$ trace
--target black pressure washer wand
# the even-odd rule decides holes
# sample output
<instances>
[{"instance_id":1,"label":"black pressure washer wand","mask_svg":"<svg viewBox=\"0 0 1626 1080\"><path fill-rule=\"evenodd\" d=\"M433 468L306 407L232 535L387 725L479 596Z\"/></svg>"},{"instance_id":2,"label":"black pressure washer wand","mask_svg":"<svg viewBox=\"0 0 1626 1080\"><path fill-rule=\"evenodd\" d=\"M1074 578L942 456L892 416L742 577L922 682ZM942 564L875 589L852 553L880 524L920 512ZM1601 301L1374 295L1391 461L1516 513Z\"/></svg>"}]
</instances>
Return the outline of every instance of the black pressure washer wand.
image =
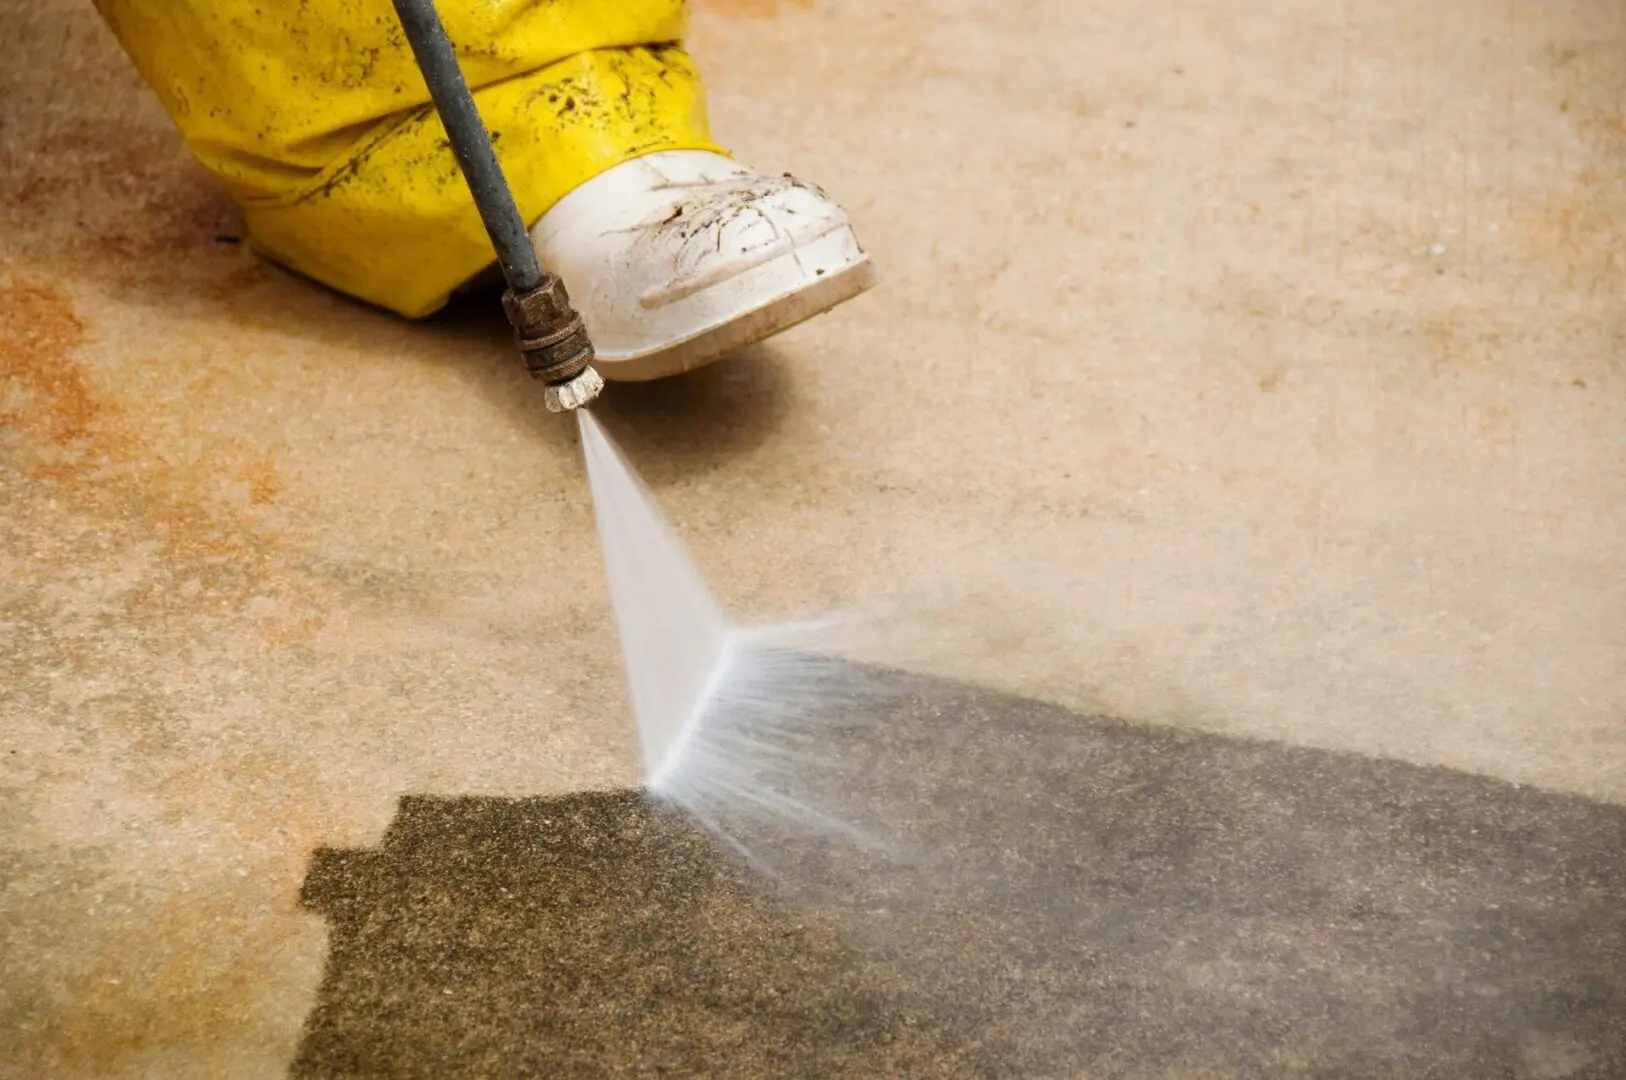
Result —
<instances>
[{"instance_id":1,"label":"black pressure washer wand","mask_svg":"<svg viewBox=\"0 0 1626 1080\"><path fill-rule=\"evenodd\" d=\"M562 280L541 266L433 0L394 0L394 5L477 208L491 240L508 287L502 300L530 375L545 383L544 401L551 412L567 412L591 403L603 389L603 379L592 366L594 351L581 317L573 308Z\"/></svg>"}]
</instances>

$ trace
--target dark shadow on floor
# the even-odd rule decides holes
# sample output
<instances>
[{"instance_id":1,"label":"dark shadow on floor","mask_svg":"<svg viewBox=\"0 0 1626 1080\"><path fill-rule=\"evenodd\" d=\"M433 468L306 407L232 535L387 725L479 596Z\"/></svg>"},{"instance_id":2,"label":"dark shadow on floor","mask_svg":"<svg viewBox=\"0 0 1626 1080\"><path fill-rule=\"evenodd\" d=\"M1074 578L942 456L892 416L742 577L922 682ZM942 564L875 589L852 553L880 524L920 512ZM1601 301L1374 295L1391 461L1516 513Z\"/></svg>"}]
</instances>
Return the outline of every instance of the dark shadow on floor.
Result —
<instances>
[{"instance_id":1,"label":"dark shadow on floor","mask_svg":"<svg viewBox=\"0 0 1626 1080\"><path fill-rule=\"evenodd\" d=\"M772 841L781 881L763 881L690 821L631 792L519 800L409 797L377 850L318 852L303 896L332 926L329 966L293 1071L297 1077L577 1077L619 1075L718 1077L1252 1077L1617 1078L1626 1076L1626 810L1437 769L1120 723L946 683L898 676L871 724L845 729L835 740L863 766L848 774L849 795L868 817L889 819L916 859L890 863L791 835Z\"/></svg>"},{"instance_id":2,"label":"dark shadow on floor","mask_svg":"<svg viewBox=\"0 0 1626 1080\"><path fill-rule=\"evenodd\" d=\"M611 382L592 410L639 466L644 482L655 489L711 471L770 439L793 407L792 361L778 344L771 342L744 349L722 360L682 375L641 383ZM437 362L454 363L472 390L501 408L514 428L540 443L558 447L578 441L575 421L546 411L541 386L527 375L501 308L498 291L455 296L448 307L414 328L440 343Z\"/></svg>"}]
</instances>

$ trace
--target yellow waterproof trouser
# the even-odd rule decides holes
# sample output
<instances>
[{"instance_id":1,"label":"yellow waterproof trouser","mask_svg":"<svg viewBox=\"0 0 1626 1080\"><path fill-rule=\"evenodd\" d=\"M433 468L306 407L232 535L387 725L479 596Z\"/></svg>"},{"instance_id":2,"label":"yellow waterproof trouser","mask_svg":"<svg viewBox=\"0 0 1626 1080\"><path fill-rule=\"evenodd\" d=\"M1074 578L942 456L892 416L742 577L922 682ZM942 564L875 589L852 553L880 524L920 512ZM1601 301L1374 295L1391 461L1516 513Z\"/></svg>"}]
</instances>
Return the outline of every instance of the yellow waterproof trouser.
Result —
<instances>
[{"instance_id":1,"label":"yellow waterproof trouser","mask_svg":"<svg viewBox=\"0 0 1626 1080\"><path fill-rule=\"evenodd\" d=\"M390 0L94 0L98 9L199 160L226 184L243 209L251 238L261 251L308 277L409 317L428 315L443 305L451 292L494 261L493 252ZM679 45L686 29L684 0L440 0L437 5L528 226L574 187L613 166L652 151L717 148L710 139L701 86L692 62Z\"/></svg>"}]
</instances>

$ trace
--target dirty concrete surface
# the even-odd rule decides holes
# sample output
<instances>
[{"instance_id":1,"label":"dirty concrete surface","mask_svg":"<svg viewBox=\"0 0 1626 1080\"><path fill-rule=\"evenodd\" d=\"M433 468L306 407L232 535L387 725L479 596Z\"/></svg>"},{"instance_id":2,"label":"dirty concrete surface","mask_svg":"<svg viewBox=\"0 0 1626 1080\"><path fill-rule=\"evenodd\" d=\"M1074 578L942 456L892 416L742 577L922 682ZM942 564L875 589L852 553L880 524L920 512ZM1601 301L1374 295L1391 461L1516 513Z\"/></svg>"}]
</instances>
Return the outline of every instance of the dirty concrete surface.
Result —
<instances>
[{"instance_id":1,"label":"dirty concrete surface","mask_svg":"<svg viewBox=\"0 0 1626 1080\"><path fill-rule=\"evenodd\" d=\"M694 41L720 139L747 160L813 178L847 204L884 274L877 290L751 354L672 384L617 389L601 410L731 608L747 618L882 610L886 663L1090 715L1298 752L1450 770L1495 788L1535 820L1561 804L1577 832L1539 832L1514 852L1549 889L1522 897L1518 926L1547 942L1528 973L1589 939L1568 857L1588 849L1595 883L1620 882L1606 843L1626 794L1626 463L1622 260L1626 206L1626 12L1600 0L1554 5L1259 2L1241 10L1170 0L1136 6L951 0L932 5L822 1L697 4ZM574 433L541 408L495 318L469 305L419 327L358 307L260 262L239 243L232 207L187 153L87 5L0 0L14 63L0 65L0 669L4 843L0 970L6 1077L273 1076L346 1034L330 986L367 968L325 968L343 934L299 900L318 849L384 850L401 795L523 806L635 786L637 763ZM1448 1067L1498 1061L1518 1076L1606 1075L1619 1031L1535 1024L1487 1050L1463 1023L1431 1044ZM1619 984L1599 974L1571 1001L1576 1017L1618 1001ZM1304 952L1256 960L1274 979L1325 943L1305 930ZM1492 810L1466 795L1450 819L1471 832ZM1327 827L1357 835L1363 815L1322 807ZM1442 929L1489 949L1459 910ZM1420 968L1362 969L1415 988ZM1275 842L1320 852L1313 836L1284 828ZM1452 878L1482 900L1507 882ZM813 969L848 971L814 942ZM1145 1001L1194 1007L1154 985Z\"/></svg>"}]
</instances>

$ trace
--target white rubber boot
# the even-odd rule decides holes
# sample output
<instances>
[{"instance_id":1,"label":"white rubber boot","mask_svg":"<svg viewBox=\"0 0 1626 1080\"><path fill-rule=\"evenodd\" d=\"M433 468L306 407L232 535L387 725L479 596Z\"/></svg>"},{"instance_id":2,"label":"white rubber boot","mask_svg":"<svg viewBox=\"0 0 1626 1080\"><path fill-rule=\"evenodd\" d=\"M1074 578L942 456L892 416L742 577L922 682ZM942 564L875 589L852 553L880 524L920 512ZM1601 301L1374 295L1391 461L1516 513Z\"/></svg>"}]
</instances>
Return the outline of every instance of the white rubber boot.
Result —
<instances>
[{"instance_id":1,"label":"white rubber boot","mask_svg":"<svg viewBox=\"0 0 1626 1080\"><path fill-rule=\"evenodd\" d=\"M714 152L667 151L628 161L579 186L551 209L531 231L542 264L560 276L584 321L598 356L595 365L606 379L628 381L655 379L695 368L777 333L853 297L873 283L873 265L860 246L844 211L814 186L789 177L765 176Z\"/></svg>"}]
</instances>

